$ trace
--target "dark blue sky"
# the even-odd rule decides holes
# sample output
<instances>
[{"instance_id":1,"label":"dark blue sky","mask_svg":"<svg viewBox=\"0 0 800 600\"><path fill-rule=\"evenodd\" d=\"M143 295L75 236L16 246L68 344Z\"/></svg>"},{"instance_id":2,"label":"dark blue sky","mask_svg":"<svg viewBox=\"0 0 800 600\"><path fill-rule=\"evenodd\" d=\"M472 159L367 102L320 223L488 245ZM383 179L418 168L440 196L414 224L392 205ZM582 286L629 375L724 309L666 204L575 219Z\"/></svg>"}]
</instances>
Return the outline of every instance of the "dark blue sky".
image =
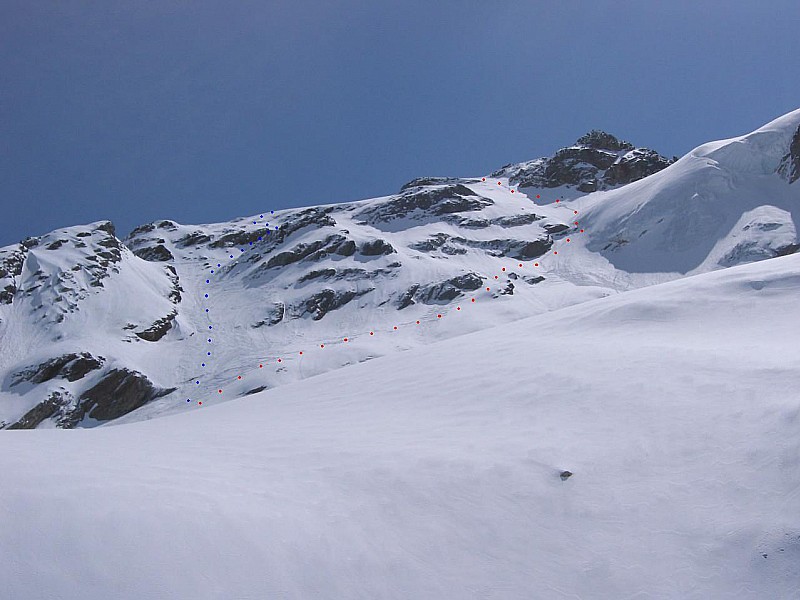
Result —
<instances>
[{"instance_id":1,"label":"dark blue sky","mask_svg":"<svg viewBox=\"0 0 800 600\"><path fill-rule=\"evenodd\" d=\"M506 163L546 155L596 127L668 155L684 153L702 142L742 134L800 105L800 9L796 0L645 1L389 1L371 0L269 2L187 0L67 2L0 1L0 246L62 226L110 218L122 236L136 225L163 217L189 223L219 221L270 209L349 200L393 193L407 180L424 175L480 176Z\"/></svg>"}]
</instances>

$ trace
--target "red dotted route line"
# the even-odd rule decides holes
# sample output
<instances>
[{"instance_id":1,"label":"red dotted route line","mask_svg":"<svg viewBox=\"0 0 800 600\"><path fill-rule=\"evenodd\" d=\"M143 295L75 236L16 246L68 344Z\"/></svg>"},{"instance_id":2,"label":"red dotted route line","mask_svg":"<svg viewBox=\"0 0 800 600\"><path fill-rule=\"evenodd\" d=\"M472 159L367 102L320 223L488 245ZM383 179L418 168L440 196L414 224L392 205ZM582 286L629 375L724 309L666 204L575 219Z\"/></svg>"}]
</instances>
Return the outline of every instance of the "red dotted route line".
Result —
<instances>
[{"instance_id":1,"label":"red dotted route line","mask_svg":"<svg viewBox=\"0 0 800 600\"><path fill-rule=\"evenodd\" d=\"M363 336L366 337L367 332L362 333L341 338L341 342L333 341L323 342L319 343L319 349L324 349L328 346L348 343L352 340ZM285 356L304 356L304 350L297 350L280 357L272 357L276 364L283 364ZM402 322L394 325L390 331L398 331L399 327L409 325L420 326L424 321L418 319L413 321ZM578 229L579 221L575 220L573 224L575 228L572 235L579 233L585 233L583 228ZM437 322L446 316L441 313L436 313L436 319L425 320L426 323ZM265 358L260 361L258 365L258 369L263 369L265 364L269 364L269 358ZM369 330L368 335L373 338L376 334L376 330ZM512 272L505 267L501 267L501 273L508 273ZM524 267L524 262L517 262L516 267L520 269ZM241 374L236 376L235 381L240 381L244 379ZM540 267L540 262L536 261L532 263L535 268ZM462 308L460 304L455 307L456 312L461 312ZM476 297L469 298L470 304L476 303ZM222 395L224 391L222 388L217 388L217 394ZM572 238L566 237L564 243L570 243ZM491 293L491 286L486 286L485 291ZM498 287L494 292L503 292L502 288ZM500 275L494 275L494 280L499 280ZM201 406L203 401L198 401L196 405ZM498 180L497 185L503 186L502 182ZM574 215L578 214L578 210L573 210ZM560 199L556 199L554 203L560 203ZM511 188L509 188L512 194L516 191ZM558 251L554 249L553 254L557 255ZM499 297L498 295L490 296L495 299ZM540 198L540 194L536 194L536 199ZM480 180L486 182L485 177ZM187 399L188 403L192 399ZM205 283L209 283L208 279Z\"/></svg>"}]
</instances>

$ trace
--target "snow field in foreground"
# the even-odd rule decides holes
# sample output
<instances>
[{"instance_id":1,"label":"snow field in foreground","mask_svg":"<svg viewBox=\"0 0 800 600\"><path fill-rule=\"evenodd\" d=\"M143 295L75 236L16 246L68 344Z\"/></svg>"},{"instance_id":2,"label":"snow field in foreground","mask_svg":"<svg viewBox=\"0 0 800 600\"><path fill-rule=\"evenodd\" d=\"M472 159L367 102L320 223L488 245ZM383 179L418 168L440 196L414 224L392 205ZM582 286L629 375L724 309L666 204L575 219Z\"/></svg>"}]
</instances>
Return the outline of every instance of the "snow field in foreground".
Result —
<instances>
[{"instance_id":1,"label":"snow field in foreground","mask_svg":"<svg viewBox=\"0 0 800 600\"><path fill-rule=\"evenodd\" d=\"M636 290L357 365L199 411L134 424L75 431L9 431L0 436L0 582L8 598L454 598L796 598L800 593L800 398L798 392L800 256L794 255ZM567 481L558 477L563 468L575 473Z\"/></svg>"}]
</instances>

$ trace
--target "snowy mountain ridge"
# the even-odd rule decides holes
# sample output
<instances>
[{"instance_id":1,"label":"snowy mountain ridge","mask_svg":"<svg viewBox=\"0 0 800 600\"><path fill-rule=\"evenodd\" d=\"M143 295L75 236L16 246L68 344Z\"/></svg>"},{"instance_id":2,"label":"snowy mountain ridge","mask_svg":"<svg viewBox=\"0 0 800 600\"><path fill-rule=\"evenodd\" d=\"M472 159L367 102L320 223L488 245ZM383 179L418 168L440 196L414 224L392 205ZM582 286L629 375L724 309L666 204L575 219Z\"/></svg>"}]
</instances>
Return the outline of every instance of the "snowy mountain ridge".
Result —
<instances>
[{"instance_id":1,"label":"snowy mountain ridge","mask_svg":"<svg viewBox=\"0 0 800 600\"><path fill-rule=\"evenodd\" d=\"M506 166L489 176L470 178L421 178L408 183L395 195L363 201L269 212L225 223L190 226L164 220L137 227L125 240L119 240L109 222L66 228L0 250L0 421L6 428L87 427L109 422L135 421L186 410L202 401L204 406L279 386L351 364L578 303L683 277L792 253L799 247L794 216L800 205L800 109L747 135L702 145L675 162L601 132L591 132L551 158Z\"/></svg>"}]
</instances>

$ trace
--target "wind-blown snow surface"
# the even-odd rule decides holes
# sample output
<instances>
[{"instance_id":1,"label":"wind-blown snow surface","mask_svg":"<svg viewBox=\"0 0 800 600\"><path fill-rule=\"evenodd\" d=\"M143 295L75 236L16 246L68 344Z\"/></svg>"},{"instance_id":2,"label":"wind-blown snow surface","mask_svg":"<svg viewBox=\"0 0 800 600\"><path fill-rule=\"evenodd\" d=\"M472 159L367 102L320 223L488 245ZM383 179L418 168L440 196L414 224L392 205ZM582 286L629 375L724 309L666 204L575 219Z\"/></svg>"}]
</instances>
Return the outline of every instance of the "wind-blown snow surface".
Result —
<instances>
[{"instance_id":1,"label":"wind-blown snow surface","mask_svg":"<svg viewBox=\"0 0 800 600\"><path fill-rule=\"evenodd\" d=\"M231 402L146 422L76 431L7 431L0 438L0 581L5 597L19 599L193 598L236 599L287 598L441 599L484 598L798 598L800 594L800 399L798 395L800 256L793 255L674 281L597 300L339 370ZM575 475L563 482L558 474L566 468Z\"/></svg>"}]
</instances>

